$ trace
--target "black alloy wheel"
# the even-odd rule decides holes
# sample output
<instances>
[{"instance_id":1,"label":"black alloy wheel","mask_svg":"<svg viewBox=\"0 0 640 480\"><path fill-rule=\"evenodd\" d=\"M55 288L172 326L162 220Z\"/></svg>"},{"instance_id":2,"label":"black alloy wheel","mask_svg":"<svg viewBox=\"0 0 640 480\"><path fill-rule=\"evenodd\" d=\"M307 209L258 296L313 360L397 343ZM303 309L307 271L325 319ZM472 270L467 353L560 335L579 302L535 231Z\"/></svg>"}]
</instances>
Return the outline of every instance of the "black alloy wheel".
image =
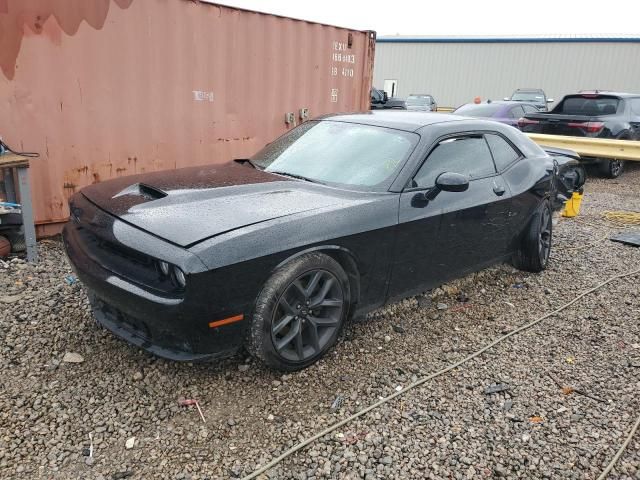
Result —
<instances>
[{"instance_id":1,"label":"black alloy wheel","mask_svg":"<svg viewBox=\"0 0 640 480\"><path fill-rule=\"evenodd\" d=\"M304 362L322 352L332 340L341 323L344 305L344 293L339 281L331 272L324 270L312 270L304 273L291 282L280 297L271 324L271 336L275 349L279 355L290 361Z\"/></svg>"},{"instance_id":2,"label":"black alloy wheel","mask_svg":"<svg viewBox=\"0 0 640 480\"><path fill-rule=\"evenodd\" d=\"M602 160L600 167L601 173L607 178L614 179L619 177L623 173L624 167L624 161L617 159L608 160L604 159L606 160Z\"/></svg>"},{"instance_id":3,"label":"black alloy wheel","mask_svg":"<svg viewBox=\"0 0 640 480\"><path fill-rule=\"evenodd\" d=\"M540 219L540 226L538 238L538 252L541 265L545 266L548 262L551 250L552 232L552 215L549 208L544 208L541 213Z\"/></svg>"},{"instance_id":4,"label":"black alloy wheel","mask_svg":"<svg viewBox=\"0 0 640 480\"><path fill-rule=\"evenodd\" d=\"M293 371L305 368L320 359L337 341L340 333L349 315L351 306L351 282L345 271L337 260L322 252L310 252L293 259L276 269L264 285L256 300L250 326L245 339L245 346L252 355L272 368L285 371Z\"/></svg>"},{"instance_id":5,"label":"black alloy wheel","mask_svg":"<svg viewBox=\"0 0 640 480\"><path fill-rule=\"evenodd\" d=\"M513 255L512 261L515 267L525 271L537 273L543 271L548 266L552 245L552 235L553 225L551 204L548 199L541 203L528 225L522 233L519 245Z\"/></svg>"},{"instance_id":6,"label":"black alloy wheel","mask_svg":"<svg viewBox=\"0 0 640 480\"><path fill-rule=\"evenodd\" d=\"M610 161L609 172L610 170L610 175L612 178L616 178L622 173L623 167L623 162L620 160L616 159Z\"/></svg>"}]
</instances>

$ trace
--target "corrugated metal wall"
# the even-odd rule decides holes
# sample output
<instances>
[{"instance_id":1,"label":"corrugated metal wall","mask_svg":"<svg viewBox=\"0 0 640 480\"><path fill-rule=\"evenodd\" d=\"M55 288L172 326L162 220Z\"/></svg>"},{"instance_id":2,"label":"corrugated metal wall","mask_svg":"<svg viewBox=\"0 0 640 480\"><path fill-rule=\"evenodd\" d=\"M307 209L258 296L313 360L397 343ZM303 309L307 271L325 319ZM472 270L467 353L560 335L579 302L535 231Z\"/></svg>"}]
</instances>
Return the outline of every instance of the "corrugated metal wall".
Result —
<instances>
[{"instance_id":1,"label":"corrugated metal wall","mask_svg":"<svg viewBox=\"0 0 640 480\"><path fill-rule=\"evenodd\" d=\"M208 163L218 163L249 156L290 127L285 124L285 113L293 111L299 124L299 109L308 107L311 117L333 112L368 109L374 47L374 34L187 0L0 0L0 136L15 149L40 152L42 158L32 161L32 182L37 224L62 222L68 217L67 198L86 184L135 173Z\"/></svg>"},{"instance_id":2,"label":"corrugated metal wall","mask_svg":"<svg viewBox=\"0 0 640 480\"><path fill-rule=\"evenodd\" d=\"M441 106L455 106L472 101L477 95L484 99L500 99L511 94L515 89L524 87L543 88L549 97L559 100L564 94L573 93L582 89L604 89L634 92L640 92L640 42L636 43L555 43L551 42L527 43L387 43L377 42L374 71L374 87L383 88L384 79L398 79L398 95L405 97L411 93L431 93Z\"/></svg>"}]
</instances>

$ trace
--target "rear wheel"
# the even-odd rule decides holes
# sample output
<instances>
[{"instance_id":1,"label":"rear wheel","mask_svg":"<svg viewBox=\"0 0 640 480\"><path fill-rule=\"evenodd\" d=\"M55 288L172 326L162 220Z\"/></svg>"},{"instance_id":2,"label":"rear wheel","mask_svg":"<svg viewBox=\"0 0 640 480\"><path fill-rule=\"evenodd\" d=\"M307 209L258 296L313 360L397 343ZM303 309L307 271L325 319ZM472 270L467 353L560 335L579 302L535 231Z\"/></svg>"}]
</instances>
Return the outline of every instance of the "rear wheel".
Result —
<instances>
[{"instance_id":1,"label":"rear wheel","mask_svg":"<svg viewBox=\"0 0 640 480\"><path fill-rule=\"evenodd\" d=\"M522 238L521 243L513 259L514 266L519 269L532 272L541 272L547 267L552 245L552 211L549 202L545 201L533 216Z\"/></svg>"},{"instance_id":2,"label":"rear wheel","mask_svg":"<svg viewBox=\"0 0 640 480\"><path fill-rule=\"evenodd\" d=\"M612 159L614 160L602 160L600 164L600 170L603 175L607 178L611 178L611 179L619 177L622 173L624 169L624 160Z\"/></svg>"},{"instance_id":3,"label":"rear wheel","mask_svg":"<svg viewBox=\"0 0 640 480\"><path fill-rule=\"evenodd\" d=\"M293 260L276 271L266 283L257 300L252 320L247 346L250 353L272 368L289 371L305 368L319 359L334 345L348 314L350 299L349 281L346 274L338 262L325 254L317 253L310 253Z\"/></svg>"}]
</instances>

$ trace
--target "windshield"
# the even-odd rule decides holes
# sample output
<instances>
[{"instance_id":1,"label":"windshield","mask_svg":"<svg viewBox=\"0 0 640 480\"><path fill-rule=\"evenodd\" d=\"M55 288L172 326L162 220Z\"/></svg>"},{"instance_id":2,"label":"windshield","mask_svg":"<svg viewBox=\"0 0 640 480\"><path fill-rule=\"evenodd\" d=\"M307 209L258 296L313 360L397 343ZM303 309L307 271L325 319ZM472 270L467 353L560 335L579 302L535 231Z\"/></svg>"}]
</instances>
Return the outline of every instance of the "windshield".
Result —
<instances>
[{"instance_id":1,"label":"windshield","mask_svg":"<svg viewBox=\"0 0 640 480\"><path fill-rule=\"evenodd\" d=\"M421 105L427 105L431 104L431 97L428 95L411 95L406 99L406 103L408 106Z\"/></svg>"},{"instance_id":2,"label":"windshield","mask_svg":"<svg viewBox=\"0 0 640 480\"><path fill-rule=\"evenodd\" d=\"M393 174L401 167L419 140L419 136L413 133L380 127L332 121L309 121L292 130L264 148L252 158L253 163L266 171L299 177L316 182L368 187L378 186L392 179Z\"/></svg>"},{"instance_id":3,"label":"windshield","mask_svg":"<svg viewBox=\"0 0 640 480\"><path fill-rule=\"evenodd\" d=\"M581 115L594 116L616 114L620 99L613 97L595 97L572 96L565 97L556 113L562 113L572 115Z\"/></svg>"},{"instance_id":4,"label":"windshield","mask_svg":"<svg viewBox=\"0 0 640 480\"><path fill-rule=\"evenodd\" d=\"M544 103L544 96L539 92L514 92L511 99L515 101L530 101L536 103Z\"/></svg>"},{"instance_id":5,"label":"windshield","mask_svg":"<svg viewBox=\"0 0 640 480\"><path fill-rule=\"evenodd\" d=\"M456 114L460 114L472 117L491 117L495 115L504 105L498 104L467 104L460 107L453 112Z\"/></svg>"}]
</instances>

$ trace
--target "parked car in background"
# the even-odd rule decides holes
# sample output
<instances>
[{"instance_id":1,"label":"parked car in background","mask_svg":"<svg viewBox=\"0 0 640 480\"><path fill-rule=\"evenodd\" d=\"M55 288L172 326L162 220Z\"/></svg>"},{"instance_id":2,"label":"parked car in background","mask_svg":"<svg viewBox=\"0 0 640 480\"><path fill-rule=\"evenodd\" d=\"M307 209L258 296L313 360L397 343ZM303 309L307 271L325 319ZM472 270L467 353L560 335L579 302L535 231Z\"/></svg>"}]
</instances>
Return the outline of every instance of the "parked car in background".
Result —
<instances>
[{"instance_id":1,"label":"parked car in background","mask_svg":"<svg viewBox=\"0 0 640 480\"><path fill-rule=\"evenodd\" d=\"M523 132L584 137L621 139L626 140L640 140L640 94L621 93L595 90L582 92L565 96L550 113L534 113L525 115L519 122L519 126ZM621 160L614 160L582 157L584 161L598 164L601 171L606 177L615 178L622 173L625 163Z\"/></svg>"},{"instance_id":2,"label":"parked car in background","mask_svg":"<svg viewBox=\"0 0 640 480\"><path fill-rule=\"evenodd\" d=\"M509 259L522 270L538 272L546 268L552 246L552 210L557 208L564 185L577 183L562 176L580 164L563 154L550 156L521 132L498 123L434 113L372 112L360 114L332 115L304 123L266 146L250 159L119 178L86 187L70 198L71 221L64 227L63 242L71 264L87 290L96 320L116 335L159 356L182 361L206 360L231 355L246 346L250 353L274 369L301 370L319 359L334 345L346 320L400 298L430 289L449 280Z\"/></svg>"},{"instance_id":3,"label":"parked car in background","mask_svg":"<svg viewBox=\"0 0 640 480\"><path fill-rule=\"evenodd\" d=\"M379 109L406 109L406 105L404 100L397 97L391 97L390 99L385 91L373 88L371 90L371 103L370 107L372 110Z\"/></svg>"},{"instance_id":4,"label":"parked car in background","mask_svg":"<svg viewBox=\"0 0 640 480\"><path fill-rule=\"evenodd\" d=\"M522 89L518 89L513 92L511 97L505 97L504 101L511 101L526 102L530 104L534 104L540 111L548 111L548 104L553 103L554 99L549 98L548 99L543 89L534 89L524 88Z\"/></svg>"},{"instance_id":5,"label":"parked car in background","mask_svg":"<svg viewBox=\"0 0 640 480\"><path fill-rule=\"evenodd\" d=\"M454 110L454 114L472 117L489 119L517 127L519 118L528 113L540 112L535 105L517 101L493 101L489 103L471 103L463 105Z\"/></svg>"},{"instance_id":6,"label":"parked car in background","mask_svg":"<svg viewBox=\"0 0 640 480\"><path fill-rule=\"evenodd\" d=\"M432 95L426 94L410 94L405 101L406 105L406 109L412 111L431 111L435 112L437 109L437 104L435 100Z\"/></svg>"}]
</instances>

